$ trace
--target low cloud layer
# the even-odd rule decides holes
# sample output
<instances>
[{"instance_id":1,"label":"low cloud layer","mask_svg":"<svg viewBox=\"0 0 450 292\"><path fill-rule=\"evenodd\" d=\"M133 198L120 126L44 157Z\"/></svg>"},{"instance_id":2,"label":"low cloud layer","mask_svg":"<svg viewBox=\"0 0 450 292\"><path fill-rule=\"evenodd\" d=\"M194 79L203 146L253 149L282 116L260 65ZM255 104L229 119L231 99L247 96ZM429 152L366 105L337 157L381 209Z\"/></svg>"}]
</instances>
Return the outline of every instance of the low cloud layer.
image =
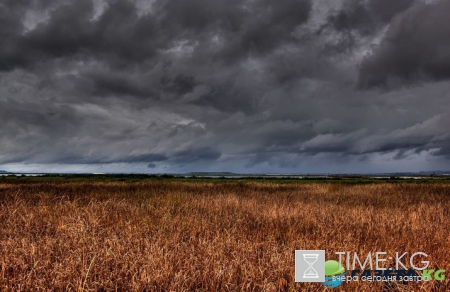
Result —
<instances>
[{"instance_id":1,"label":"low cloud layer","mask_svg":"<svg viewBox=\"0 0 450 292\"><path fill-rule=\"evenodd\" d=\"M290 0L277 3L265 0L248 1L196 0L192 1L130 0L29 1L5 0L0 5L0 169L42 171L178 172L191 171L282 172L348 172L429 170L445 167L450 155L450 138L448 133L450 98L450 30L445 12L450 9L449 0L433 1L326 1Z\"/></svg>"}]
</instances>

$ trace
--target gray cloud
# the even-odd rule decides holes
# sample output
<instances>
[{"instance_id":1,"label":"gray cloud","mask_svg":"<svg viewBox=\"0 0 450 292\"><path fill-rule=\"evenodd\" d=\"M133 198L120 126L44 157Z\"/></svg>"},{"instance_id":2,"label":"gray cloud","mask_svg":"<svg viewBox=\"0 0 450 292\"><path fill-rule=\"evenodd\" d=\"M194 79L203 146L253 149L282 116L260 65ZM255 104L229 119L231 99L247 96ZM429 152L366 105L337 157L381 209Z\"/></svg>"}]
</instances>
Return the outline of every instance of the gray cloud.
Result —
<instances>
[{"instance_id":1,"label":"gray cloud","mask_svg":"<svg viewBox=\"0 0 450 292\"><path fill-rule=\"evenodd\" d=\"M450 21L446 13L450 8L450 1L441 1L428 5L422 4L411 9L392 21L381 43L370 56L363 61L360 72L359 85L365 87L416 82L424 79L439 80L444 80L450 77L450 31Z\"/></svg>"},{"instance_id":2,"label":"gray cloud","mask_svg":"<svg viewBox=\"0 0 450 292\"><path fill-rule=\"evenodd\" d=\"M295 0L277 3L265 0L247 1L198 0L190 1L101 0L55 1L46 0L18 1L5 0L0 8L0 162L2 169L36 167L63 169L73 167L100 170L103 166L114 167L116 171L176 171L227 170L251 172L272 171L359 171L380 170L391 167L390 160L409 168L415 160L417 170L437 166L435 159L449 158L450 146L447 131L450 91L447 71L450 67L446 53L448 31L443 11L448 10L448 0L425 5L418 1L344 1L338 2Z\"/></svg>"},{"instance_id":3,"label":"gray cloud","mask_svg":"<svg viewBox=\"0 0 450 292\"><path fill-rule=\"evenodd\" d=\"M332 27L339 31L355 31L361 34L366 35L373 34L375 29L379 28L383 25L390 22L394 16L404 11L413 5L417 1L413 0L400 0L396 1L384 0L374 0L364 1L350 0L344 2L342 9L333 14L328 17L329 23Z\"/></svg>"}]
</instances>

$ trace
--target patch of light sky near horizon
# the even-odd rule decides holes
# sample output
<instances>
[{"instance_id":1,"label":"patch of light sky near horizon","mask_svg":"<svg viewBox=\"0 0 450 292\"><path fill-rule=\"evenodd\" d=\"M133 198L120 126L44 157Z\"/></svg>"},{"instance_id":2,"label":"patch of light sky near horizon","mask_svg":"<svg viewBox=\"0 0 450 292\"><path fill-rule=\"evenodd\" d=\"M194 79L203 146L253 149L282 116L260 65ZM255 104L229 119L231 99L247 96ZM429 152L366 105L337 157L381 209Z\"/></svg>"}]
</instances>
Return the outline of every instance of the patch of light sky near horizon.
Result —
<instances>
[{"instance_id":1,"label":"patch of light sky near horizon","mask_svg":"<svg viewBox=\"0 0 450 292\"><path fill-rule=\"evenodd\" d=\"M163 162L156 162L154 168L147 168L148 163L120 163L98 164L34 164L14 163L1 165L0 169L11 172L46 173L158 173L186 173L196 171L216 172L225 171L247 174L256 173L299 174L316 173L330 174L357 173L383 173L406 172L435 171L448 171L447 164L438 157L433 156L432 152L437 150L432 148L432 150L424 151L417 153L413 150L407 150L408 158L399 160L395 158L399 151L393 151L385 153L375 153L367 155L367 160L361 160L358 156L347 158L343 161L336 157L332 158L330 153L322 153L315 156L305 157L298 156L299 162L297 167L280 167L272 165L267 161L250 167L246 166L247 161L243 161L242 158L222 161L218 163L210 164L187 165L177 164L171 164ZM323 159L334 159L336 163L330 163L329 167L318 166L318 161L323 161Z\"/></svg>"}]
</instances>

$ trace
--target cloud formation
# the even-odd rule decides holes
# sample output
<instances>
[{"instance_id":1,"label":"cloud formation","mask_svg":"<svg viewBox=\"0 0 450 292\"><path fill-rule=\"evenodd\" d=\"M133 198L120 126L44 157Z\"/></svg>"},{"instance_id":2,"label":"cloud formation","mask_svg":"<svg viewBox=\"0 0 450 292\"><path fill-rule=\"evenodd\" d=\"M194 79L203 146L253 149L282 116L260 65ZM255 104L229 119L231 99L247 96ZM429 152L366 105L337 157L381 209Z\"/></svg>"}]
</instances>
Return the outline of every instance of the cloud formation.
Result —
<instances>
[{"instance_id":1,"label":"cloud formation","mask_svg":"<svg viewBox=\"0 0 450 292\"><path fill-rule=\"evenodd\" d=\"M278 3L266 0L245 1L201 0L186 1L138 0L90 0L68 1L44 0L4 0L0 6L0 165L6 169L35 169L39 167L48 171L63 169L106 169L110 171L167 172L213 170L249 172L388 171L392 161L405 168L420 170L437 168L449 158L450 138L447 132L450 93L449 24L444 12L450 9L448 0L426 2L409 0L393 1L329 1L289 0Z\"/></svg>"},{"instance_id":2,"label":"cloud formation","mask_svg":"<svg viewBox=\"0 0 450 292\"><path fill-rule=\"evenodd\" d=\"M359 82L361 87L367 87L393 85L400 83L413 83L422 81L443 80L448 80L450 76L450 21L446 13L450 8L450 1L441 1L427 5L418 5L410 9L392 21L379 47L367 58L362 63Z\"/></svg>"}]
</instances>

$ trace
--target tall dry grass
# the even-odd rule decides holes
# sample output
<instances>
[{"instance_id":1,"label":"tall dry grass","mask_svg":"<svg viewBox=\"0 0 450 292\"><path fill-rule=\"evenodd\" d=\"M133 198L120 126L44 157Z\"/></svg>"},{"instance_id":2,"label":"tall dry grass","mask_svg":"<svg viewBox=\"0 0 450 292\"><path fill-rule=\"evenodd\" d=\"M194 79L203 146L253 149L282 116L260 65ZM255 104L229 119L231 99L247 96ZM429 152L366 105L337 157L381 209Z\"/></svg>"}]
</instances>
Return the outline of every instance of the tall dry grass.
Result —
<instances>
[{"instance_id":1,"label":"tall dry grass","mask_svg":"<svg viewBox=\"0 0 450 292\"><path fill-rule=\"evenodd\" d=\"M327 290L320 284L306 284L294 283L294 249L327 249L327 258L334 257L334 251L351 251L364 255L371 251L427 252L432 268L450 269L450 226L448 222L450 211L450 185L440 184L387 184L347 186L336 184L195 183L171 182L109 183L93 182L38 182L18 184L0 184L0 291L20 290L89 291L322 291ZM345 283L334 291L450 291L449 280L442 282L433 281L389 286L382 283Z\"/></svg>"}]
</instances>

